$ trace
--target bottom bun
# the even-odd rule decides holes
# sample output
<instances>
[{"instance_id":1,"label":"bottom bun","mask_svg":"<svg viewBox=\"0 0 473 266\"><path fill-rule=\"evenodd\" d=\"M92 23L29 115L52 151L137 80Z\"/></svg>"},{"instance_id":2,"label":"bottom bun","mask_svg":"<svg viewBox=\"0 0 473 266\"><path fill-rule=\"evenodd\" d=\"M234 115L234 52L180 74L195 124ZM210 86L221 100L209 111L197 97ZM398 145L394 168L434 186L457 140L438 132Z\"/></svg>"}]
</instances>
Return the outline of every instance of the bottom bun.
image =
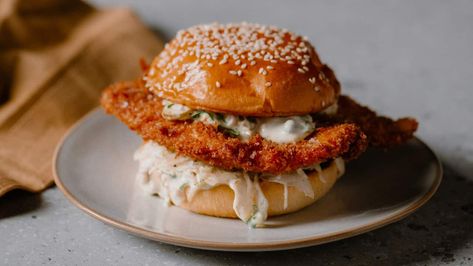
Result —
<instances>
[{"instance_id":1,"label":"bottom bun","mask_svg":"<svg viewBox=\"0 0 473 266\"><path fill-rule=\"evenodd\" d=\"M341 170L334 159L327 168L322 169L321 173L314 171L307 174L314 193L313 198L307 196L301 191L294 187L288 186L287 191L287 208L284 208L285 196L284 185L263 180L260 181L260 187L268 202L268 216L274 216L291 213L299 210L310 205L325 195L330 190L337 180L343 173L343 168ZM178 206L196 213L212 216L231 218L238 218L233 208L234 194L233 190L228 185L221 185L208 190L201 190L194 195L192 199Z\"/></svg>"}]
</instances>

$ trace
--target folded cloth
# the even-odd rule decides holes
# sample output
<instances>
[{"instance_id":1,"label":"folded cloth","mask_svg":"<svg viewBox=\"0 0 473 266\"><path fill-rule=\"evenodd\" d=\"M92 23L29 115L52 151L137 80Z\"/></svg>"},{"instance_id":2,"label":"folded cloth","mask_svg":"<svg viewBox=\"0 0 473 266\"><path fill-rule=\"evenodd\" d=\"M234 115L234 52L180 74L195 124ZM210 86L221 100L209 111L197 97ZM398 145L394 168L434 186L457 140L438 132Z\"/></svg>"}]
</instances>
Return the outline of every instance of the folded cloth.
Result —
<instances>
[{"instance_id":1,"label":"folded cloth","mask_svg":"<svg viewBox=\"0 0 473 266\"><path fill-rule=\"evenodd\" d=\"M98 104L98 99L102 89L107 85L115 81L133 79L139 75L139 58L150 60L162 47L162 42L137 19L131 11L123 8L98 10L79 0L1 0L0 5L0 196L13 189L19 188L34 192L41 191L53 183L51 168L52 157L56 145L67 129L82 116Z\"/></svg>"}]
</instances>

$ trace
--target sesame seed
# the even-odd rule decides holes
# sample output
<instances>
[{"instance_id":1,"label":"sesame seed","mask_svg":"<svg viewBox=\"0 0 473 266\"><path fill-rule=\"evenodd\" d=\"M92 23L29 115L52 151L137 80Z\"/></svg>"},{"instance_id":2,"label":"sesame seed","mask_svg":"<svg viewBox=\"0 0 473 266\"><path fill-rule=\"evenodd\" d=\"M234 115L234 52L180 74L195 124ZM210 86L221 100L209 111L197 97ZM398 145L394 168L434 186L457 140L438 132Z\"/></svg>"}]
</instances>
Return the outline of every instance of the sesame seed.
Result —
<instances>
[{"instance_id":1,"label":"sesame seed","mask_svg":"<svg viewBox=\"0 0 473 266\"><path fill-rule=\"evenodd\" d=\"M237 71L231 70L230 69L229 74L233 75L237 75Z\"/></svg>"},{"instance_id":2,"label":"sesame seed","mask_svg":"<svg viewBox=\"0 0 473 266\"><path fill-rule=\"evenodd\" d=\"M272 85L271 82L266 82L265 85L266 87L270 87Z\"/></svg>"},{"instance_id":3,"label":"sesame seed","mask_svg":"<svg viewBox=\"0 0 473 266\"><path fill-rule=\"evenodd\" d=\"M324 73L323 72L319 72L319 77L322 81L327 82L328 81Z\"/></svg>"},{"instance_id":4,"label":"sesame seed","mask_svg":"<svg viewBox=\"0 0 473 266\"><path fill-rule=\"evenodd\" d=\"M256 61L252 61L251 60L250 65L254 66L256 63Z\"/></svg>"},{"instance_id":5,"label":"sesame seed","mask_svg":"<svg viewBox=\"0 0 473 266\"><path fill-rule=\"evenodd\" d=\"M315 84L316 80L316 78L315 77L311 77L310 79L309 77L309 82L313 84Z\"/></svg>"},{"instance_id":6,"label":"sesame seed","mask_svg":"<svg viewBox=\"0 0 473 266\"><path fill-rule=\"evenodd\" d=\"M286 62L289 64L294 64L294 62L290 60Z\"/></svg>"},{"instance_id":7,"label":"sesame seed","mask_svg":"<svg viewBox=\"0 0 473 266\"><path fill-rule=\"evenodd\" d=\"M302 68L298 68L297 71L300 73L304 74L305 72Z\"/></svg>"},{"instance_id":8,"label":"sesame seed","mask_svg":"<svg viewBox=\"0 0 473 266\"><path fill-rule=\"evenodd\" d=\"M320 91L320 87L314 87L314 89L317 93L318 92Z\"/></svg>"},{"instance_id":9,"label":"sesame seed","mask_svg":"<svg viewBox=\"0 0 473 266\"><path fill-rule=\"evenodd\" d=\"M242 72L243 71L239 70L237 71L237 75L241 77L242 76Z\"/></svg>"},{"instance_id":10,"label":"sesame seed","mask_svg":"<svg viewBox=\"0 0 473 266\"><path fill-rule=\"evenodd\" d=\"M245 63L241 65L241 68L244 69L247 67L247 64Z\"/></svg>"},{"instance_id":11,"label":"sesame seed","mask_svg":"<svg viewBox=\"0 0 473 266\"><path fill-rule=\"evenodd\" d=\"M266 68L269 70L273 70L275 68L272 66L268 65Z\"/></svg>"},{"instance_id":12,"label":"sesame seed","mask_svg":"<svg viewBox=\"0 0 473 266\"><path fill-rule=\"evenodd\" d=\"M239 59L235 61L235 65L240 65L241 61Z\"/></svg>"},{"instance_id":13,"label":"sesame seed","mask_svg":"<svg viewBox=\"0 0 473 266\"><path fill-rule=\"evenodd\" d=\"M217 82L215 83L217 88L220 88L221 86L220 82L219 81L215 81Z\"/></svg>"},{"instance_id":14,"label":"sesame seed","mask_svg":"<svg viewBox=\"0 0 473 266\"><path fill-rule=\"evenodd\" d=\"M308 70L309 72L309 68L307 66L303 66L302 69L307 72Z\"/></svg>"},{"instance_id":15,"label":"sesame seed","mask_svg":"<svg viewBox=\"0 0 473 266\"><path fill-rule=\"evenodd\" d=\"M208 62L207 65L208 67L212 67L214 65L212 63Z\"/></svg>"}]
</instances>

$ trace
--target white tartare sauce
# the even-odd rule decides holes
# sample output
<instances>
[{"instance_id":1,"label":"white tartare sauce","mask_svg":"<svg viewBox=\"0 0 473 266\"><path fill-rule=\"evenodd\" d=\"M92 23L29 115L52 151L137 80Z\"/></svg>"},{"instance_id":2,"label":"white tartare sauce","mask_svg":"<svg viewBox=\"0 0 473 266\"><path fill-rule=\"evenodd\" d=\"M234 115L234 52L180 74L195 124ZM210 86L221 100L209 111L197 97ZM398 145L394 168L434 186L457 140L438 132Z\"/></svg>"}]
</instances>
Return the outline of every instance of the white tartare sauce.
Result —
<instances>
[{"instance_id":1,"label":"white tartare sauce","mask_svg":"<svg viewBox=\"0 0 473 266\"><path fill-rule=\"evenodd\" d=\"M291 173L276 175L269 175L264 177L267 181L282 184L284 187L284 209L287 209L288 205L288 187L294 187L305 194L306 197L314 198L315 195L309 180L308 177L302 169L298 169L295 173Z\"/></svg>"},{"instance_id":2,"label":"white tartare sauce","mask_svg":"<svg viewBox=\"0 0 473 266\"><path fill-rule=\"evenodd\" d=\"M305 138L315 130L315 124L312 120L312 118L309 114L304 116L276 117L266 118L262 118L258 119L260 123L258 132L263 138L268 139L277 143L291 143L296 142Z\"/></svg>"},{"instance_id":3,"label":"white tartare sauce","mask_svg":"<svg viewBox=\"0 0 473 266\"><path fill-rule=\"evenodd\" d=\"M223 115L223 119L222 124L225 128L229 128L238 132L238 137L243 140L247 140L251 138L255 133L257 129L257 126L256 121L251 122L251 121L246 118L233 115Z\"/></svg>"},{"instance_id":4,"label":"white tartare sauce","mask_svg":"<svg viewBox=\"0 0 473 266\"><path fill-rule=\"evenodd\" d=\"M184 105L173 103L167 100L163 100L162 103L163 107L162 116L167 119L172 120L185 120L190 118L193 111L192 109Z\"/></svg>"},{"instance_id":5,"label":"white tartare sauce","mask_svg":"<svg viewBox=\"0 0 473 266\"><path fill-rule=\"evenodd\" d=\"M216 168L172 152L154 142L150 141L144 144L135 152L134 159L139 162L139 168L137 176L138 181L145 193L162 197L167 204L181 205L183 202L190 201L198 191L211 189L220 185L228 185L234 193L233 209L238 217L252 227L262 226L267 218L268 204L259 184L260 180L282 184L284 188L284 208L288 207L288 187L293 187L301 191L307 196L313 198L315 196L307 176L302 169L288 174L274 175L264 174L260 176L241 171L228 171ZM343 160L339 159L337 164L343 164Z\"/></svg>"},{"instance_id":6,"label":"white tartare sauce","mask_svg":"<svg viewBox=\"0 0 473 266\"><path fill-rule=\"evenodd\" d=\"M228 114L220 114L198 110L194 110L186 106L171 102L167 100L163 100L163 107L162 116L167 119L174 120L184 120L191 119L212 125L217 126L226 133L232 136L237 137L245 141L249 140L253 135L258 134L268 140L278 143L293 143L303 139L312 133L315 129L315 123L310 115L282 117L255 118L239 116ZM333 112L333 108L329 106L326 110Z\"/></svg>"}]
</instances>

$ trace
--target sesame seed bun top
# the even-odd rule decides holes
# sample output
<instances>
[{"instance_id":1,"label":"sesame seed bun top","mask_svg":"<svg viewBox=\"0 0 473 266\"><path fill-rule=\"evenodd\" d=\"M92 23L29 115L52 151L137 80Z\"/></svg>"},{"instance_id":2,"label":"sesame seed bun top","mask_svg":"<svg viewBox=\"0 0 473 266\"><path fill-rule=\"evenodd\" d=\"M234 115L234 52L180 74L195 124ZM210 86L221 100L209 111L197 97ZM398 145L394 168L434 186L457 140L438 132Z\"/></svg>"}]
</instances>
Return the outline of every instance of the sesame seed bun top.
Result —
<instances>
[{"instance_id":1,"label":"sesame seed bun top","mask_svg":"<svg viewBox=\"0 0 473 266\"><path fill-rule=\"evenodd\" d=\"M330 68L320 61L313 46L303 37L294 34L284 29L256 24L241 23L239 24L220 24L198 25L179 32L176 36L153 61L144 78L146 86L160 97L194 108L218 112L257 116L281 116L312 113L319 112L335 102L340 92L339 84Z\"/></svg>"}]
</instances>

